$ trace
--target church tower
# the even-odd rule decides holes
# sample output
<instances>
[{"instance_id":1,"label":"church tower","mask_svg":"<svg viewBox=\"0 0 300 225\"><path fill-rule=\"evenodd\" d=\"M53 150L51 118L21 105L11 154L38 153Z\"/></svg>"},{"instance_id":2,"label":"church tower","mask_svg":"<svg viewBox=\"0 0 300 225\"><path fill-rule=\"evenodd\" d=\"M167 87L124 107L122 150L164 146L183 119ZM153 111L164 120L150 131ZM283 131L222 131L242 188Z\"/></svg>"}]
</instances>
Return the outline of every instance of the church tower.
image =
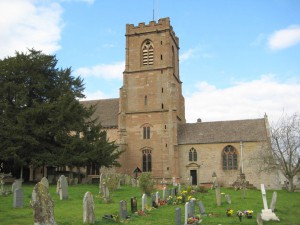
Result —
<instances>
[{"instance_id":1,"label":"church tower","mask_svg":"<svg viewBox=\"0 0 300 225\"><path fill-rule=\"evenodd\" d=\"M158 22L152 21L149 24L141 23L137 26L130 24L126 24L126 63L125 70L123 74L123 85L120 89L118 124L119 144L121 149L125 150L121 158L122 172L132 174L133 170L138 167L144 172L152 172L152 176L158 179L175 177L179 177L179 172L177 134L177 128L179 123L185 123L185 110L184 99L182 95L182 85L179 74L179 40L176 36L171 25L169 18L162 18Z\"/></svg>"}]
</instances>

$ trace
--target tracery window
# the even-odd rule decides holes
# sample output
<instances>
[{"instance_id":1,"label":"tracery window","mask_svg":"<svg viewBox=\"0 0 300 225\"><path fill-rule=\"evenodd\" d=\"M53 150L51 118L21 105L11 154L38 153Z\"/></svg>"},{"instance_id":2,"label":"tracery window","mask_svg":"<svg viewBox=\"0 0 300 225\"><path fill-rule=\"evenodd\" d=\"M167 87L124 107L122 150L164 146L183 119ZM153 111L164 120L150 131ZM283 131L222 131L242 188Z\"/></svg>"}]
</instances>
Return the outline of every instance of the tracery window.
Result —
<instances>
[{"instance_id":1,"label":"tracery window","mask_svg":"<svg viewBox=\"0 0 300 225\"><path fill-rule=\"evenodd\" d=\"M152 170L152 159L151 150L147 149L146 149L142 151L143 157L142 155L143 167L143 172L151 172Z\"/></svg>"},{"instance_id":2,"label":"tracery window","mask_svg":"<svg viewBox=\"0 0 300 225\"><path fill-rule=\"evenodd\" d=\"M145 65L153 65L154 61L154 48L153 44L150 40L146 40L143 44L142 47L142 64Z\"/></svg>"},{"instance_id":3,"label":"tracery window","mask_svg":"<svg viewBox=\"0 0 300 225\"><path fill-rule=\"evenodd\" d=\"M192 148L189 150L189 161L194 162L192 161L197 161L197 153L196 149Z\"/></svg>"},{"instance_id":4,"label":"tracery window","mask_svg":"<svg viewBox=\"0 0 300 225\"><path fill-rule=\"evenodd\" d=\"M237 150L232 146L231 145L227 145L223 150L222 154L223 160L223 169L226 170L237 170L238 168L237 154Z\"/></svg>"}]
</instances>

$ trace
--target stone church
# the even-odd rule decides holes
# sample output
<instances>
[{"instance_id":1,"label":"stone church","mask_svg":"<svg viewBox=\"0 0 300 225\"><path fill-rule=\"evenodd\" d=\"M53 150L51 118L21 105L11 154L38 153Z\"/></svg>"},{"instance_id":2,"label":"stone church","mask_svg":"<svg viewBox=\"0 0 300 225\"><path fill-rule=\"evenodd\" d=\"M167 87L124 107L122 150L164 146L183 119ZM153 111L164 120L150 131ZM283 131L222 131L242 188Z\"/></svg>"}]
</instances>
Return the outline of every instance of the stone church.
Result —
<instances>
[{"instance_id":1,"label":"stone church","mask_svg":"<svg viewBox=\"0 0 300 225\"><path fill-rule=\"evenodd\" d=\"M164 18L157 21L152 21L148 24L140 23L136 26L130 24L126 24L126 61L123 76L123 84L120 90L119 98L87 101L81 101L85 106L97 105L95 115L106 131L110 141L116 141L119 148L125 151L119 160L122 166L117 172L133 175L134 168L139 167L143 172L150 171L155 179L160 180L164 179L171 180L175 178L178 182L184 182L188 179L192 179L193 186L212 182L212 175L215 171L220 185L231 186L242 169L247 181L257 187L262 183L271 188L276 188L278 184L277 174L258 173L258 166L253 158L258 155L263 144L269 142L268 121L266 115L262 118L230 121L206 122L199 120L194 123L186 123L185 114L185 102L182 92L182 83L179 70L179 40L170 24L170 18ZM89 168L87 173L94 174L93 168Z\"/></svg>"}]
</instances>

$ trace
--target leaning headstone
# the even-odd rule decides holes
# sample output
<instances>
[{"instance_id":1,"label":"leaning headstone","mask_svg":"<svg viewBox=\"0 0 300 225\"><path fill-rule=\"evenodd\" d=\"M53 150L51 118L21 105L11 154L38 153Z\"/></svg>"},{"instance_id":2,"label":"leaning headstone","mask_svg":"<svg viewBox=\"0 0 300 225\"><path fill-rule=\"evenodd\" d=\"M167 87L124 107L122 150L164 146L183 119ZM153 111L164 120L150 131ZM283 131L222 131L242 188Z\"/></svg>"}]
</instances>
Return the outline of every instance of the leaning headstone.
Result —
<instances>
[{"instance_id":1,"label":"leaning headstone","mask_svg":"<svg viewBox=\"0 0 300 225\"><path fill-rule=\"evenodd\" d=\"M49 193L48 188L40 182L35 185L35 186L32 193L31 207L33 208L34 224L35 225L56 225L55 219L54 216L54 204L52 199Z\"/></svg>"},{"instance_id":2,"label":"leaning headstone","mask_svg":"<svg viewBox=\"0 0 300 225\"><path fill-rule=\"evenodd\" d=\"M137 201L136 197L131 197L131 212L133 213L137 212Z\"/></svg>"},{"instance_id":3,"label":"leaning headstone","mask_svg":"<svg viewBox=\"0 0 300 225\"><path fill-rule=\"evenodd\" d=\"M270 204L270 208L272 211L273 213L275 211L275 207L277 199L277 193L278 192L274 191L272 197L271 203Z\"/></svg>"},{"instance_id":4,"label":"leaning headstone","mask_svg":"<svg viewBox=\"0 0 300 225\"><path fill-rule=\"evenodd\" d=\"M15 182L12 183L12 192L13 194L15 190L23 188L22 187L22 180L17 179L13 181Z\"/></svg>"},{"instance_id":5,"label":"leaning headstone","mask_svg":"<svg viewBox=\"0 0 300 225\"><path fill-rule=\"evenodd\" d=\"M176 225L181 225L181 208L176 208L175 224Z\"/></svg>"},{"instance_id":6,"label":"leaning headstone","mask_svg":"<svg viewBox=\"0 0 300 225\"><path fill-rule=\"evenodd\" d=\"M16 189L13 194L14 194L13 197L13 207L16 208L23 208L24 204L24 194L22 189Z\"/></svg>"},{"instance_id":7,"label":"leaning headstone","mask_svg":"<svg viewBox=\"0 0 300 225\"><path fill-rule=\"evenodd\" d=\"M95 220L94 206L93 195L92 196L91 192L86 192L83 199L83 223L85 223L94 224Z\"/></svg>"},{"instance_id":8,"label":"leaning headstone","mask_svg":"<svg viewBox=\"0 0 300 225\"><path fill-rule=\"evenodd\" d=\"M123 200L121 200L120 203L120 218L124 218L123 219L127 218L128 214L127 216L127 202Z\"/></svg>"},{"instance_id":9,"label":"leaning headstone","mask_svg":"<svg viewBox=\"0 0 300 225\"><path fill-rule=\"evenodd\" d=\"M199 201L198 203L199 207L199 211L201 215L206 216L206 214L204 206L202 201Z\"/></svg>"},{"instance_id":10,"label":"leaning headstone","mask_svg":"<svg viewBox=\"0 0 300 225\"><path fill-rule=\"evenodd\" d=\"M221 197L220 186L218 185L216 185L215 192L216 192L216 196L217 206L221 206Z\"/></svg>"},{"instance_id":11,"label":"leaning headstone","mask_svg":"<svg viewBox=\"0 0 300 225\"><path fill-rule=\"evenodd\" d=\"M188 220L189 206L189 202L186 202L185 207L185 212L184 223L185 225L188 224Z\"/></svg>"},{"instance_id":12,"label":"leaning headstone","mask_svg":"<svg viewBox=\"0 0 300 225\"><path fill-rule=\"evenodd\" d=\"M263 225L263 221L261 215L261 213L257 213L257 224L259 225Z\"/></svg>"},{"instance_id":13,"label":"leaning headstone","mask_svg":"<svg viewBox=\"0 0 300 225\"><path fill-rule=\"evenodd\" d=\"M262 220L267 221L272 220L279 221L279 219L271 209L268 209L267 201L266 197L266 193L265 189L264 184L261 184L261 190L263 201L264 209L263 209L261 214Z\"/></svg>"},{"instance_id":14,"label":"leaning headstone","mask_svg":"<svg viewBox=\"0 0 300 225\"><path fill-rule=\"evenodd\" d=\"M59 179L60 181L60 186L59 190L60 200L63 200L68 199L68 183L66 177L63 175L61 175Z\"/></svg>"},{"instance_id":15,"label":"leaning headstone","mask_svg":"<svg viewBox=\"0 0 300 225\"><path fill-rule=\"evenodd\" d=\"M44 186L45 184L45 187L49 189L49 183L47 178L45 177L44 176L41 180L41 182Z\"/></svg>"},{"instance_id":16,"label":"leaning headstone","mask_svg":"<svg viewBox=\"0 0 300 225\"><path fill-rule=\"evenodd\" d=\"M228 193L227 195L225 195L226 202L229 204L231 204L231 197Z\"/></svg>"}]
</instances>

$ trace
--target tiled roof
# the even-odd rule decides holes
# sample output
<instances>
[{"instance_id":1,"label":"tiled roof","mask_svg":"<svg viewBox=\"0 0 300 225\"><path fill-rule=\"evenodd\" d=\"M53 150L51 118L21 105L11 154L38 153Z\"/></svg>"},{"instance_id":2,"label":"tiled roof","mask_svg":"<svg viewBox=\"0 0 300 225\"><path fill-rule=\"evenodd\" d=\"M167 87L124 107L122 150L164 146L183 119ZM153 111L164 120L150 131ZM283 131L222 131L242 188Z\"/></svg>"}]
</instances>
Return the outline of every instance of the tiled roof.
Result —
<instances>
[{"instance_id":1,"label":"tiled roof","mask_svg":"<svg viewBox=\"0 0 300 225\"><path fill-rule=\"evenodd\" d=\"M80 101L80 103L84 105L86 107L88 107L92 105L96 105L96 109L94 114L92 118L98 118L98 120L104 128L113 127L118 127L118 120L119 104L119 100L120 99L117 98L113 99L106 99L96 100Z\"/></svg>"},{"instance_id":2,"label":"tiled roof","mask_svg":"<svg viewBox=\"0 0 300 225\"><path fill-rule=\"evenodd\" d=\"M206 122L192 123L180 124L178 127L178 144L185 144L208 143L214 143L235 142L246 141L250 142L257 141L263 141L267 140L267 132L266 128L265 119L263 118L261 119L254 119L244 120L228 121Z\"/></svg>"}]
</instances>

